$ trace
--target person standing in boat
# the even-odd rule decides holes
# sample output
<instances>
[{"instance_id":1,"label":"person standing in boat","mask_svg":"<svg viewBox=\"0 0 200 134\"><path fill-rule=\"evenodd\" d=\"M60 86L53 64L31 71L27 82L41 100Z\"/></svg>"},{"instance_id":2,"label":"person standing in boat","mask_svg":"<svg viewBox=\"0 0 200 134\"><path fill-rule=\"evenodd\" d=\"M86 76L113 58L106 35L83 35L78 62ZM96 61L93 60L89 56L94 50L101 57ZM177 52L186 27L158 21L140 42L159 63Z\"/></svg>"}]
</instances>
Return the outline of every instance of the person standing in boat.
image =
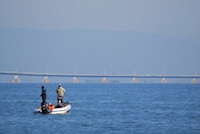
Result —
<instances>
[{"instance_id":1,"label":"person standing in boat","mask_svg":"<svg viewBox=\"0 0 200 134\"><path fill-rule=\"evenodd\" d=\"M40 96L42 97L42 101L44 101L41 103L45 104L46 102L46 89L45 91L44 86L40 87L42 88L42 94Z\"/></svg>"},{"instance_id":2,"label":"person standing in boat","mask_svg":"<svg viewBox=\"0 0 200 134\"><path fill-rule=\"evenodd\" d=\"M58 105L60 105L60 99L62 104L64 101L64 93L66 92L64 88L63 88L61 84L59 84L58 89L56 91L58 95L58 99L57 97L58 101Z\"/></svg>"}]
</instances>

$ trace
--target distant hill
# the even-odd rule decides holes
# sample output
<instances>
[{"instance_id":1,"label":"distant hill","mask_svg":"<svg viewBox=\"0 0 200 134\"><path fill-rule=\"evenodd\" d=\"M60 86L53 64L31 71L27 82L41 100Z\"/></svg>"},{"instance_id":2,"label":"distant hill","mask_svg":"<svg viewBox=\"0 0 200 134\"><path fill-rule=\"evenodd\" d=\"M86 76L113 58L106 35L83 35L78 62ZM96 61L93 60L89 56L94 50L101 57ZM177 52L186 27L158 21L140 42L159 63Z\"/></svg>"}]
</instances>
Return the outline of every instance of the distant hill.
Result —
<instances>
[{"instance_id":1,"label":"distant hill","mask_svg":"<svg viewBox=\"0 0 200 134\"><path fill-rule=\"evenodd\" d=\"M66 72L73 73L76 71L83 73L127 73L150 74L159 74L163 73L174 74L172 73L181 74L199 73L200 67L200 57L199 53L200 47L200 43L188 40L167 36L143 33L136 32L92 30L42 30L20 29L0 29L0 70L13 70L17 68L22 71L39 71L44 72L45 68L52 72Z\"/></svg>"}]
</instances>

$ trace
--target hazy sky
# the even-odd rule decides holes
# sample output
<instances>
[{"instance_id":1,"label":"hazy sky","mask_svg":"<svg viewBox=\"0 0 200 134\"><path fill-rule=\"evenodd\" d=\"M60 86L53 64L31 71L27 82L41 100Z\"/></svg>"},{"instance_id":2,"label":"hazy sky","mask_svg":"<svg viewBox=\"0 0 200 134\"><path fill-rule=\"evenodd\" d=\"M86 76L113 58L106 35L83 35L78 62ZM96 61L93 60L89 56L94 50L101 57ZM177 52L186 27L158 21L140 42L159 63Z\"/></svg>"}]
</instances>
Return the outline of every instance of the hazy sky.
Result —
<instances>
[{"instance_id":1,"label":"hazy sky","mask_svg":"<svg viewBox=\"0 0 200 134\"><path fill-rule=\"evenodd\" d=\"M17 28L44 29L87 29L120 30L137 31L141 32L150 33L162 34L180 37L184 38L197 40L200 41L200 7L199 9L200 1L198 0L61 0L57 1L51 0L44 1L46 0L19 0L15 1L11 0L0 0L0 27Z\"/></svg>"},{"instance_id":2,"label":"hazy sky","mask_svg":"<svg viewBox=\"0 0 200 134\"><path fill-rule=\"evenodd\" d=\"M136 70L137 73L170 73L189 74L200 73L200 60L199 56L200 44L200 0L61 0L57 1L49 0L0 0L0 55L0 70L15 70L16 68L20 71L38 71L43 72L47 70L50 72L59 72L74 73L76 71L84 73L103 73L105 69L107 73L132 73ZM16 58L16 55L20 55L20 58ZM32 67L39 64L42 66ZM63 68L59 66L63 64Z\"/></svg>"}]
</instances>

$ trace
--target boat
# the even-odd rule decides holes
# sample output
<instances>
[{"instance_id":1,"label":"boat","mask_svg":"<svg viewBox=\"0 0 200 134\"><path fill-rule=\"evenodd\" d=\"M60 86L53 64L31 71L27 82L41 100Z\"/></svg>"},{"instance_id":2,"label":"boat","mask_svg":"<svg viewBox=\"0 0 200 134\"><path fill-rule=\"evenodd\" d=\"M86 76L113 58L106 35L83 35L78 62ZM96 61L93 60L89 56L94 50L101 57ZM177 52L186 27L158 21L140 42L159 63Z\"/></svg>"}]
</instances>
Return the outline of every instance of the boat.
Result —
<instances>
[{"instance_id":1,"label":"boat","mask_svg":"<svg viewBox=\"0 0 200 134\"><path fill-rule=\"evenodd\" d=\"M50 114L64 114L68 112L71 108L71 107L70 103L66 102L63 103L62 102L59 106L58 104L55 108L54 104L48 103L43 104L43 102L40 107L35 109L34 112L35 113Z\"/></svg>"}]
</instances>

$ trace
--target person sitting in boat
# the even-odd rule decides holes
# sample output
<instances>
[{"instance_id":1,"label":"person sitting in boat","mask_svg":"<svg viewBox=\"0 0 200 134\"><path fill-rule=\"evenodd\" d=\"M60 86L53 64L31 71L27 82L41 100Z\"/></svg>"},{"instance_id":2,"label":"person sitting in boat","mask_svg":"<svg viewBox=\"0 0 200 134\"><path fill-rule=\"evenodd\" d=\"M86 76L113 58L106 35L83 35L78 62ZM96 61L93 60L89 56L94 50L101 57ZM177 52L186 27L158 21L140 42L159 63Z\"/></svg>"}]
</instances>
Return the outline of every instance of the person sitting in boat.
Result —
<instances>
[{"instance_id":1,"label":"person sitting in boat","mask_svg":"<svg viewBox=\"0 0 200 134\"><path fill-rule=\"evenodd\" d=\"M61 103L64 103L64 94L66 91L65 90L61 85L60 83L57 90L56 89L58 96L57 100L58 98L58 105L61 105ZM61 101L61 102L60 103L60 101Z\"/></svg>"},{"instance_id":2,"label":"person sitting in boat","mask_svg":"<svg viewBox=\"0 0 200 134\"><path fill-rule=\"evenodd\" d=\"M45 91L44 86L40 87L42 88L42 94L40 95L42 98L42 103L45 104L46 102L46 89Z\"/></svg>"}]
</instances>

